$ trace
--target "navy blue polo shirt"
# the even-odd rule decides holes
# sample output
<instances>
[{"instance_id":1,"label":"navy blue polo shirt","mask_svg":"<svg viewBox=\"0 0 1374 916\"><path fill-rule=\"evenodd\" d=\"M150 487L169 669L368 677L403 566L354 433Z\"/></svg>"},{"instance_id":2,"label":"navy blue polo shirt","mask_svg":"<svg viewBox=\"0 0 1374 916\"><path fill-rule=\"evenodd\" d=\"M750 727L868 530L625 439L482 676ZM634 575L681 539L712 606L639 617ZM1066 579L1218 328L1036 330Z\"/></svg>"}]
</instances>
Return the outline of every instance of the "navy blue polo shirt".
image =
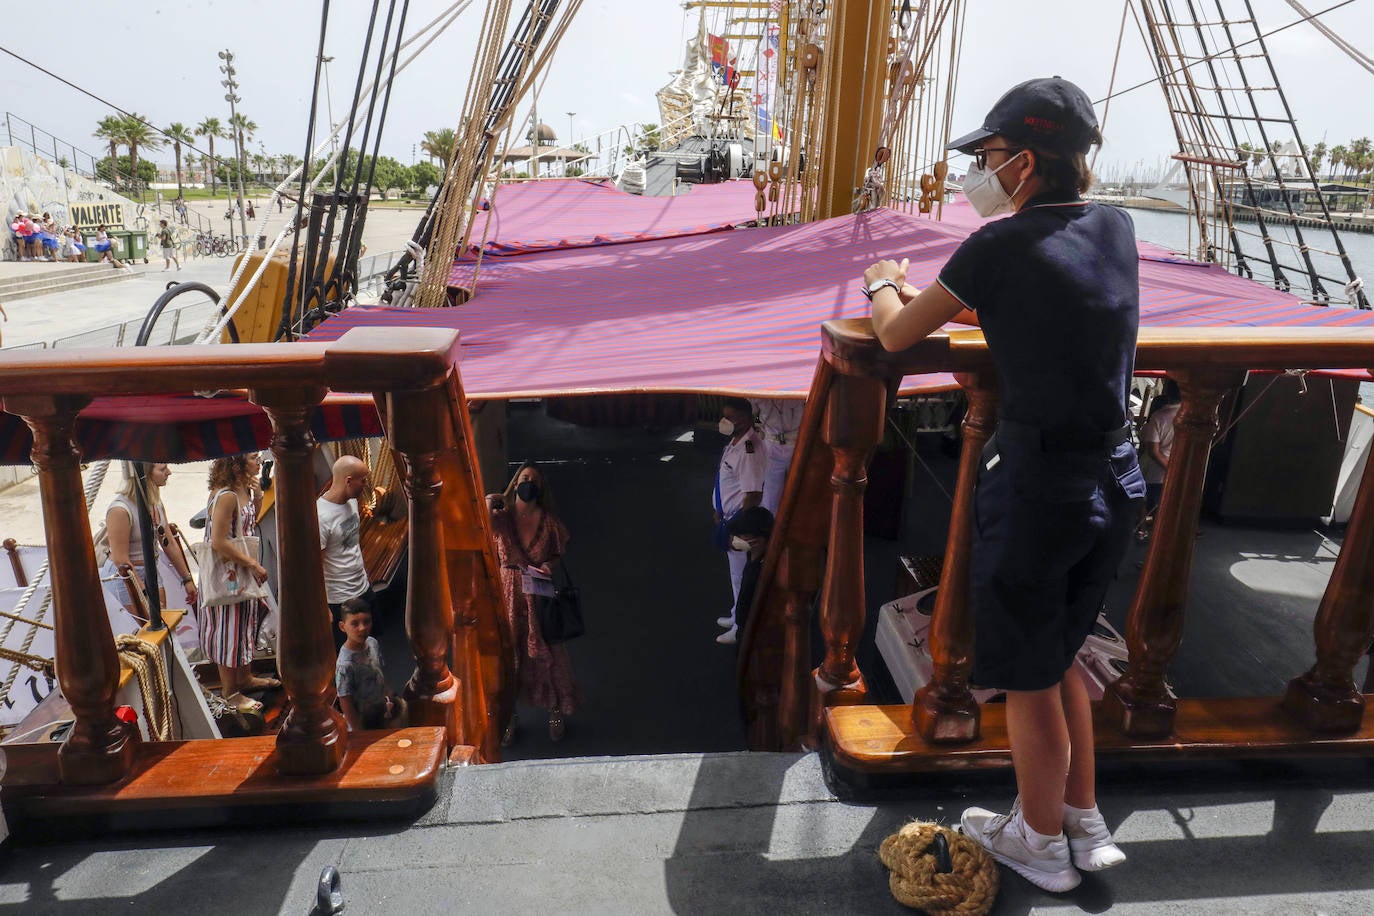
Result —
<instances>
[{"instance_id":1,"label":"navy blue polo shirt","mask_svg":"<svg viewBox=\"0 0 1374 916\"><path fill-rule=\"evenodd\" d=\"M1060 194L1035 197L1014 215L984 225L965 240L942 269L937 282L978 315L999 375L999 416L1046 430L1074 432L1106 432L1123 426L1134 361L1139 313L1138 258L1132 220L1126 211Z\"/></svg>"}]
</instances>

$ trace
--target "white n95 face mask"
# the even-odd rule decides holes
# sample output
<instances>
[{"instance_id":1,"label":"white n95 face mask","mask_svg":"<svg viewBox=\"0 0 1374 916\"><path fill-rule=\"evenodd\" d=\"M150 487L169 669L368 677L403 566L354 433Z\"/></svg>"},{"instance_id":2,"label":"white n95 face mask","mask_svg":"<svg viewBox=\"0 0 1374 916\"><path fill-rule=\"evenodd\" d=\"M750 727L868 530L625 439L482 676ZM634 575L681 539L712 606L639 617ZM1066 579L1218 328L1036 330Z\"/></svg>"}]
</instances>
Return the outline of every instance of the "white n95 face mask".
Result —
<instances>
[{"instance_id":1,"label":"white n95 face mask","mask_svg":"<svg viewBox=\"0 0 1374 916\"><path fill-rule=\"evenodd\" d=\"M731 549L737 551L746 551L750 550L750 544L741 537L735 536L731 540Z\"/></svg>"},{"instance_id":2,"label":"white n95 face mask","mask_svg":"<svg viewBox=\"0 0 1374 916\"><path fill-rule=\"evenodd\" d=\"M735 426L729 419L722 418L718 424L718 428L721 435L728 436L734 436L735 432Z\"/></svg>"},{"instance_id":3,"label":"white n95 face mask","mask_svg":"<svg viewBox=\"0 0 1374 916\"><path fill-rule=\"evenodd\" d=\"M985 167L979 167L976 162L968 168L964 183L964 194L979 215L984 218L1014 211L1014 198L1024 184L1024 179L1009 196L996 177L997 172L1008 165L1018 157L1019 153L989 172Z\"/></svg>"}]
</instances>

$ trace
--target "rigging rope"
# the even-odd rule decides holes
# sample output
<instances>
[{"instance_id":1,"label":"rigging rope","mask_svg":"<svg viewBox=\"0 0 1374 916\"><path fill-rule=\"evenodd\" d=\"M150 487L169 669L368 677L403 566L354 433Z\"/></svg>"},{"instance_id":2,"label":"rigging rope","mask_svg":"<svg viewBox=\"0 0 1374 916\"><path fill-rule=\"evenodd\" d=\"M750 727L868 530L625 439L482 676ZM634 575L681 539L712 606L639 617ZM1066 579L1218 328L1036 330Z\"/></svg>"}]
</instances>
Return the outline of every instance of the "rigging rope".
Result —
<instances>
[{"instance_id":1,"label":"rigging rope","mask_svg":"<svg viewBox=\"0 0 1374 916\"><path fill-rule=\"evenodd\" d=\"M1289 6L1312 23L1313 26L1353 60L1368 71L1374 74L1374 59L1360 51L1328 26L1318 20L1300 3L1295 0L1286 0Z\"/></svg>"},{"instance_id":2,"label":"rigging rope","mask_svg":"<svg viewBox=\"0 0 1374 916\"><path fill-rule=\"evenodd\" d=\"M165 741L172 737L171 687L168 681L165 656L159 647L133 634L121 634L115 637L115 644L120 660L131 668L137 681L150 737L154 740Z\"/></svg>"}]
</instances>

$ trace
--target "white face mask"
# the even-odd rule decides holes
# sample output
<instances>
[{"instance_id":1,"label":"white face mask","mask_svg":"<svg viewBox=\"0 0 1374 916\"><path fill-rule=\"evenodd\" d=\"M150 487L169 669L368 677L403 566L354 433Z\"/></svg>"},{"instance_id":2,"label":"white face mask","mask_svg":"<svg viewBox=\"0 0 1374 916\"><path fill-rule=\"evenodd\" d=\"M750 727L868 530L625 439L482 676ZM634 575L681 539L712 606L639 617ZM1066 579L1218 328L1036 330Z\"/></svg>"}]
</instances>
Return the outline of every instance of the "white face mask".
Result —
<instances>
[{"instance_id":1,"label":"white face mask","mask_svg":"<svg viewBox=\"0 0 1374 916\"><path fill-rule=\"evenodd\" d=\"M735 434L735 425L728 419L722 418L718 424L718 428L721 435L733 437Z\"/></svg>"},{"instance_id":2,"label":"white face mask","mask_svg":"<svg viewBox=\"0 0 1374 916\"><path fill-rule=\"evenodd\" d=\"M969 167L964 183L964 194L979 215L985 218L1014 211L1014 198L1024 184L1024 179L1009 196L996 177L997 173L1017 158L1022 153L1018 153L992 171L979 167L976 162Z\"/></svg>"},{"instance_id":3,"label":"white face mask","mask_svg":"<svg viewBox=\"0 0 1374 916\"><path fill-rule=\"evenodd\" d=\"M750 551L750 544L741 537L735 536L731 540L731 548L736 551Z\"/></svg>"}]
</instances>

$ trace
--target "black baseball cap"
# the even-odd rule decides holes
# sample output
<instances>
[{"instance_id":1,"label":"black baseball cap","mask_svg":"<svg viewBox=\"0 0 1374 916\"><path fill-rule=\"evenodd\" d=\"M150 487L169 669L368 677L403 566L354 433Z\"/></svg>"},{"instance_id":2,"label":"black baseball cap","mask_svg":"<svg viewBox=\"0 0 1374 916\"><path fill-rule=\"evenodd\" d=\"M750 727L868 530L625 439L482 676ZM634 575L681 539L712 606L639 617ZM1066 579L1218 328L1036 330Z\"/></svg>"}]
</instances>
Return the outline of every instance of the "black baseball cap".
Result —
<instances>
[{"instance_id":1,"label":"black baseball cap","mask_svg":"<svg viewBox=\"0 0 1374 916\"><path fill-rule=\"evenodd\" d=\"M1065 155L1086 151L1099 136L1097 119L1091 101L1083 90L1071 82L1056 76L1029 80L1014 87L999 99L985 118L981 127L949 143L946 148L969 154L989 137L1000 135L1014 143L1027 145Z\"/></svg>"}]
</instances>

